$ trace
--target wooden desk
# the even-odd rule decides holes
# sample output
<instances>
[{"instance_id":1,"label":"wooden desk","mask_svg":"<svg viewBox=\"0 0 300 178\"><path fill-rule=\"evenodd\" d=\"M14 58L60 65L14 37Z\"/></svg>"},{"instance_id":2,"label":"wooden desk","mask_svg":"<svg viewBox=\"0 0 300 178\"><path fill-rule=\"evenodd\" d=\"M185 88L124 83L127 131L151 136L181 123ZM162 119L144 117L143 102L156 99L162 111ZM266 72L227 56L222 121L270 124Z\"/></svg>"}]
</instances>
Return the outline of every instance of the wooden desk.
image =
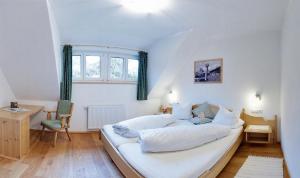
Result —
<instances>
[{"instance_id":1,"label":"wooden desk","mask_svg":"<svg viewBox=\"0 0 300 178\"><path fill-rule=\"evenodd\" d=\"M25 105L20 105L20 109L21 108L27 109L31 111L21 112L10 112L2 110L3 108L0 109L0 156L11 159L20 159L28 153L30 149L30 117L36 114L41 111L45 107L41 106Z\"/></svg>"}]
</instances>

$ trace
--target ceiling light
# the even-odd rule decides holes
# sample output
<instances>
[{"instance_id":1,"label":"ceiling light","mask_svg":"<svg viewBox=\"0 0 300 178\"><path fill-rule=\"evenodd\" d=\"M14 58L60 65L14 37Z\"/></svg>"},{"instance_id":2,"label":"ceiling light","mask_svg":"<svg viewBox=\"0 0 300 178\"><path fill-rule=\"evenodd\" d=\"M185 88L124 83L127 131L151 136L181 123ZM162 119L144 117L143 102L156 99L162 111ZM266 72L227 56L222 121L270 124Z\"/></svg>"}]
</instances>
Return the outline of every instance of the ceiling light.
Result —
<instances>
[{"instance_id":1,"label":"ceiling light","mask_svg":"<svg viewBox=\"0 0 300 178\"><path fill-rule=\"evenodd\" d=\"M153 13L158 12L164 9L170 4L170 0L121 0L121 5L128 10L133 12L140 13Z\"/></svg>"}]
</instances>

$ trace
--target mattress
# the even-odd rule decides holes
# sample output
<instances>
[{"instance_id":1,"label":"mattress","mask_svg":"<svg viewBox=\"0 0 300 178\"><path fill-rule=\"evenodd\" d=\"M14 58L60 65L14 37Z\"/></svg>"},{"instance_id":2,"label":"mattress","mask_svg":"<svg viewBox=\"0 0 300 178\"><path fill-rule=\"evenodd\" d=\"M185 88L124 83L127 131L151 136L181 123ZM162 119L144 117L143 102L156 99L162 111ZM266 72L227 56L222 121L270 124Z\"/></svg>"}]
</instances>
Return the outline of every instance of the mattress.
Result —
<instances>
[{"instance_id":1,"label":"mattress","mask_svg":"<svg viewBox=\"0 0 300 178\"><path fill-rule=\"evenodd\" d=\"M242 127L236 129L232 129L229 135L223 138L213 142L211 142L193 149L175 152L159 153L142 153L139 143L126 143L119 146L118 150L131 166L135 168L139 173L145 177L150 178L171 178L195 178L199 176L214 166L217 162L235 142L238 138L242 130Z\"/></svg>"},{"instance_id":2,"label":"mattress","mask_svg":"<svg viewBox=\"0 0 300 178\"><path fill-rule=\"evenodd\" d=\"M104 131L108 138L117 149L120 145L127 143L137 143L138 139L139 138L126 138L121 136L117 134L113 131L112 125L105 125L103 128ZM186 120L176 120L176 121L168 126L168 127L172 127L182 125L193 125L190 121Z\"/></svg>"}]
</instances>

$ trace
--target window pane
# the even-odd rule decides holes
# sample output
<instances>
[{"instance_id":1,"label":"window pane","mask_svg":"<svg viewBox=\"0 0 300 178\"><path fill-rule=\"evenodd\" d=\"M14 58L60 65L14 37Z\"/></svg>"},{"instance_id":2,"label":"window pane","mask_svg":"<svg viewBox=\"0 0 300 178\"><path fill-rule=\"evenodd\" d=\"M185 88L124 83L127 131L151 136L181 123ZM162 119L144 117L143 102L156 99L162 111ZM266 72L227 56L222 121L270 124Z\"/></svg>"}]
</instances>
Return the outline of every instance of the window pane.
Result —
<instances>
[{"instance_id":1,"label":"window pane","mask_svg":"<svg viewBox=\"0 0 300 178\"><path fill-rule=\"evenodd\" d=\"M86 66L85 77L89 79L95 79L100 78L100 66L101 62L100 60L100 56L86 56L85 61L86 59L85 63L86 61Z\"/></svg>"},{"instance_id":2,"label":"window pane","mask_svg":"<svg viewBox=\"0 0 300 178\"><path fill-rule=\"evenodd\" d=\"M122 79L123 77L123 71L124 59L122 58L116 57L112 57L110 60L110 78L113 79Z\"/></svg>"},{"instance_id":3,"label":"window pane","mask_svg":"<svg viewBox=\"0 0 300 178\"><path fill-rule=\"evenodd\" d=\"M81 77L81 56L72 56L72 75L73 79L80 79Z\"/></svg>"},{"instance_id":4,"label":"window pane","mask_svg":"<svg viewBox=\"0 0 300 178\"><path fill-rule=\"evenodd\" d=\"M128 59L128 80L137 80L138 72L138 60L130 59Z\"/></svg>"}]
</instances>

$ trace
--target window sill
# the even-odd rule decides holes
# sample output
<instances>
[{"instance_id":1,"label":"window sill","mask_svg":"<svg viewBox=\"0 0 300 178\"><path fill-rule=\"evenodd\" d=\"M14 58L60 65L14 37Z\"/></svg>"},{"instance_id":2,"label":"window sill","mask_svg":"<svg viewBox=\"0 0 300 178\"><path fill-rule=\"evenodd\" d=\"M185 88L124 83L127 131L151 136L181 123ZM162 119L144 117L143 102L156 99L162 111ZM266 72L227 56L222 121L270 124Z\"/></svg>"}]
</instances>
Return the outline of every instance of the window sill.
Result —
<instances>
[{"instance_id":1,"label":"window sill","mask_svg":"<svg viewBox=\"0 0 300 178\"><path fill-rule=\"evenodd\" d=\"M97 81L89 80L78 80L76 81L72 81L73 84L128 84L135 85L138 83L135 81L103 81L95 80Z\"/></svg>"}]
</instances>

